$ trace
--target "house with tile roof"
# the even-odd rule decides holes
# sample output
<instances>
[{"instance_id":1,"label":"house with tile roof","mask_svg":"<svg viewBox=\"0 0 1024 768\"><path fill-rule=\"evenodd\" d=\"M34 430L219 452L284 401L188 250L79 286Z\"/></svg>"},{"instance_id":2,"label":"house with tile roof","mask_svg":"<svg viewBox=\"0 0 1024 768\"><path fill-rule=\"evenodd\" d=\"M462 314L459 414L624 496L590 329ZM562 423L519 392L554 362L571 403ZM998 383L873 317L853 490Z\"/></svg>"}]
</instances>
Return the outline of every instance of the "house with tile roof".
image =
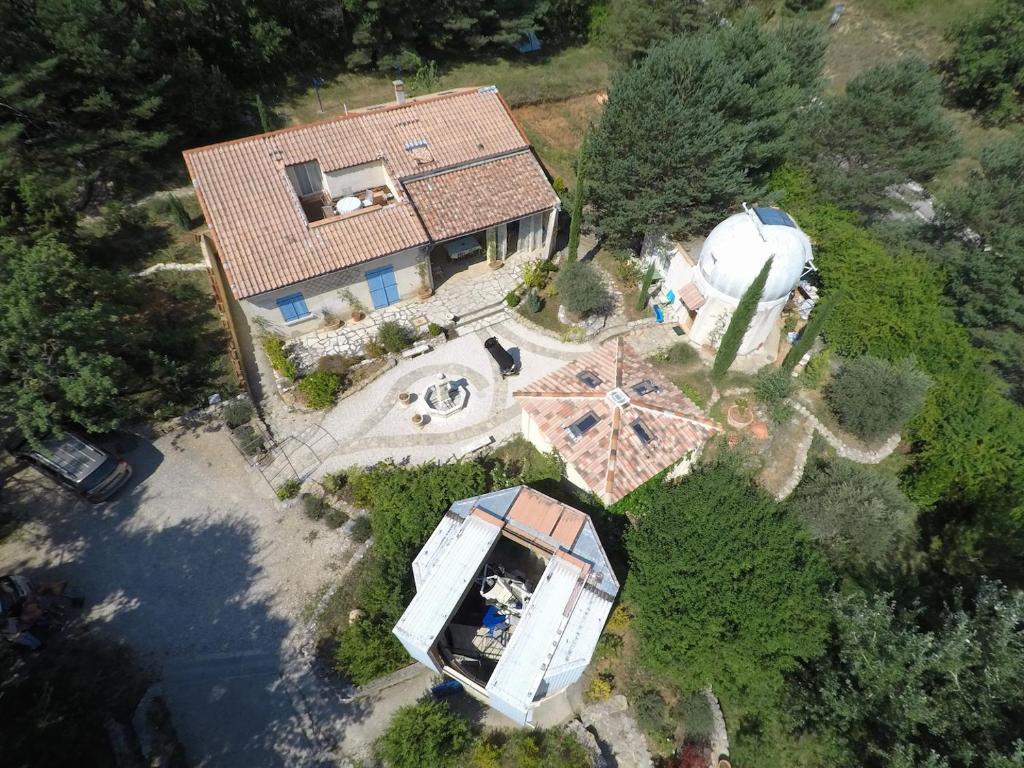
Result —
<instances>
[{"instance_id":1,"label":"house with tile roof","mask_svg":"<svg viewBox=\"0 0 1024 768\"><path fill-rule=\"evenodd\" d=\"M554 239L559 200L508 107L495 87L457 89L410 99L397 80L395 102L353 111L327 120L185 151L184 159L209 229L213 247L206 248L216 287L218 278L249 323L256 321L290 337L318 329L326 312L344 318L358 304L367 309L382 308L433 289L436 275L455 262L501 260L514 253L549 256Z\"/></svg>"},{"instance_id":2,"label":"house with tile roof","mask_svg":"<svg viewBox=\"0 0 1024 768\"><path fill-rule=\"evenodd\" d=\"M462 683L466 691L520 724L534 723L536 711L581 677L591 659L620 586L589 515L525 486L517 486L453 503L412 563L417 592L392 631L411 656L427 667Z\"/></svg>"},{"instance_id":3,"label":"house with tile roof","mask_svg":"<svg viewBox=\"0 0 1024 768\"><path fill-rule=\"evenodd\" d=\"M513 394L522 409L522 430L525 437L542 452L558 451L566 466L567 478L577 487L592 492L608 504L614 503L659 472L684 460L693 461L709 438L722 428L620 338L607 343Z\"/></svg>"}]
</instances>

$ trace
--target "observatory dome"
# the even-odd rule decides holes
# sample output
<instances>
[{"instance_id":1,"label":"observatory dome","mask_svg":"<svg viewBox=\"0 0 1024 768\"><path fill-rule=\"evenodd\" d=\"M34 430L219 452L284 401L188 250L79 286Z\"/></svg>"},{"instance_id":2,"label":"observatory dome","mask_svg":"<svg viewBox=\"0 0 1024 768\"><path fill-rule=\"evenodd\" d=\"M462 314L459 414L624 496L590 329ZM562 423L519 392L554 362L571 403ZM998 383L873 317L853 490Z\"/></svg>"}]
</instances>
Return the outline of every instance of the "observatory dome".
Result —
<instances>
[{"instance_id":1,"label":"observatory dome","mask_svg":"<svg viewBox=\"0 0 1024 768\"><path fill-rule=\"evenodd\" d=\"M702 247L698 263L701 275L711 287L737 301L753 281L769 258L775 256L760 302L770 302L786 297L798 283L805 266L812 256L811 243L807 236L785 212L775 208L755 207L730 216L712 230Z\"/></svg>"}]
</instances>

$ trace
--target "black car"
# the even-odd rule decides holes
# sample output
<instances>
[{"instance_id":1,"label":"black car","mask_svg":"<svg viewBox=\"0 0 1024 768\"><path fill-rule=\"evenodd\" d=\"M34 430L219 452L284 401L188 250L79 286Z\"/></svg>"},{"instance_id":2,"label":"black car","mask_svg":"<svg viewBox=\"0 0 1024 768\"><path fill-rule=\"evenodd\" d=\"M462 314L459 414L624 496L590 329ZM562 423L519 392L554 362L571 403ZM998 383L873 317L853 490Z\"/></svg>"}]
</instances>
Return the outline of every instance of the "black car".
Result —
<instances>
[{"instance_id":1,"label":"black car","mask_svg":"<svg viewBox=\"0 0 1024 768\"><path fill-rule=\"evenodd\" d=\"M69 487L88 500L95 503L106 500L125 484L132 474L132 470L128 462L111 455L69 431L57 437L46 438L38 447L33 447L25 438L16 438L8 443L8 448L15 456L29 461L61 483Z\"/></svg>"}]
</instances>

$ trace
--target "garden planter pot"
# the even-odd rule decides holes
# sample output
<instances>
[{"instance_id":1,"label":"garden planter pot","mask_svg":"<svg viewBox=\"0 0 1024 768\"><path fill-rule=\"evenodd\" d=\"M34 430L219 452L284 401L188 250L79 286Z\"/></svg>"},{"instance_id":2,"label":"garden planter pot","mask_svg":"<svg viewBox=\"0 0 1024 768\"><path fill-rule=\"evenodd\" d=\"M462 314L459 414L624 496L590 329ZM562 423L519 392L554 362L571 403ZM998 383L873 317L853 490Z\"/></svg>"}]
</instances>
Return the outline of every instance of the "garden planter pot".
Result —
<instances>
[{"instance_id":1,"label":"garden planter pot","mask_svg":"<svg viewBox=\"0 0 1024 768\"><path fill-rule=\"evenodd\" d=\"M411 419L413 426L417 428L421 428L427 423L428 419L427 415L421 414L414 414Z\"/></svg>"},{"instance_id":2,"label":"garden planter pot","mask_svg":"<svg viewBox=\"0 0 1024 768\"><path fill-rule=\"evenodd\" d=\"M430 298L433 294L433 290L429 288L422 288L417 292L417 296L420 300L424 300Z\"/></svg>"},{"instance_id":3,"label":"garden planter pot","mask_svg":"<svg viewBox=\"0 0 1024 768\"><path fill-rule=\"evenodd\" d=\"M360 311L353 311L351 317L351 319L356 322L362 321L365 317L365 313Z\"/></svg>"},{"instance_id":4,"label":"garden planter pot","mask_svg":"<svg viewBox=\"0 0 1024 768\"><path fill-rule=\"evenodd\" d=\"M717 764L717 768L731 768L731 763L728 759L724 758L720 758Z\"/></svg>"},{"instance_id":5,"label":"garden planter pot","mask_svg":"<svg viewBox=\"0 0 1024 768\"><path fill-rule=\"evenodd\" d=\"M753 413L751 408L747 406L731 405L727 411L727 420L730 426L739 429L747 428L753 421Z\"/></svg>"},{"instance_id":6,"label":"garden planter pot","mask_svg":"<svg viewBox=\"0 0 1024 768\"><path fill-rule=\"evenodd\" d=\"M493 260L489 262L489 269L496 270L501 268L504 266L504 262L500 260Z\"/></svg>"},{"instance_id":7,"label":"garden planter pot","mask_svg":"<svg viewBox=\"0 0 1024 768\"><path fill-rule=\"evenodd\" d=\"M406 392L401 392L398 397L400 406L406 407L410 405L414 396L410 393Z\"/></svg>"}]
</instances>

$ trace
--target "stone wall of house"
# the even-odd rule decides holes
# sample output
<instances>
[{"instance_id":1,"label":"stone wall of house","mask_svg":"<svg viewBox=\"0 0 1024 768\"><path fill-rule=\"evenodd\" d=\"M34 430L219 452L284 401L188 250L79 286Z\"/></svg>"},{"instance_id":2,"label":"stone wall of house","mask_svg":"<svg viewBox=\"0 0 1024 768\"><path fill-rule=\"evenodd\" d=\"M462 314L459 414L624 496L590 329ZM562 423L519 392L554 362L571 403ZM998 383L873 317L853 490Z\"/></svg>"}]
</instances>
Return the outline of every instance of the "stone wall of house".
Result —
<instances>
[{"instance_id":1,"label":"stone wall of house","mask_svg":"<svg viewBox=\"0 0 1024 768\"><path fill-rule=\"evenodd\" d=\"M269 329L286 337L293 337L316 330L323 322L322 313L326 310L339 317L348 317L352 309L343 293L348 290L367 312L374 310L366 277L367 273L390 265L394 267L396 282L402 300L414 298L423 284L423 274L429 282L429 264L421 270L419 266L427 257L425 249L414 248L282 288L245 299L240 302L250 323L265 324ZM302 292L307 307L312 314L309 318L286 324L276 303L277 299Z\"/></svg>"}]
</instances>

